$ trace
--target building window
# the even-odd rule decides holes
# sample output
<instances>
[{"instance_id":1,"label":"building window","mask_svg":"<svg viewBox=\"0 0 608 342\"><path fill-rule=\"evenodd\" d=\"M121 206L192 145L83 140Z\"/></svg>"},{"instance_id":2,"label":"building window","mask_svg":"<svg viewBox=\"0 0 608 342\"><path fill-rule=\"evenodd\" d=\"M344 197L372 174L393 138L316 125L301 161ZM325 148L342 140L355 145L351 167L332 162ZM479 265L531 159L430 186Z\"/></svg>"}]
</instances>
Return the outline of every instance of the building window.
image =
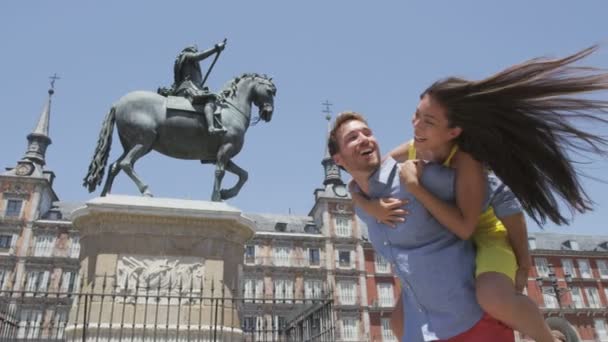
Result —
<instances>
[{"instance_id":1,"label":"building window","mask_svg":"<svg viewBox=\"0 0 608 342\"><path fill-rule=\"evenodd\" d=\"M244 289L243 287L244 292L243 296L246 302L252 302L252 299L262 299L264 294L263 281L262 279L246 278L244 281Z\"/></svg>"},{"instance_id":2,"label":"building window","mask_svg":"<svg viewBox=\"0 0 608 342\"><path fill-rule=\"evenodd\" d=\"M339 250L337 256L338 260L338 266L341 267L351 267L351 251L345 250Z\"/></svg>"},{"instance_id":3,"label":"building window","mask_svg":"<svg viewBox=\"0 0 608 342\"><path fill-rule=\"evenodd\" d=\"M381 307L393 307L394 305L394 295L393 288L392 284L388 283L378 283L377 286L379 305Z\"/></svg>"},{"instance_id":4,"label":"building window","mask_svg":"<svg viewBox=\"0 0 608 342\"><path fill-rule=\"evenodd\" d=\"M589 264L589 261L586 259L578 259L577 261L578 263L580 274L582 278L593 278Z\"/></svg>"},{"instance_id":5,"label":"building window","mask_svg":"<svg viewBox=\"0 0 608 342\"><path fill-rule=\"evenodd\" d=\"M319 266L320 264L320 252L319 248L310 248L308 249L309 265L312 266Z\"/></svg>"},{"instance_id":6,"label":"building window","mask_svg":"<svg viewBox=\"0 0 608 342\"><path fill-rule=\"evenodd\" d=\"M304 281L305 299L318 299L323 297L323 293L322 289L323 287L323 283L321 280L313 279L311 280L306 280Z\"/></svg>"},{"instance_id":7,"label":"building window","mask_svg":"<svg viewBox=\"0 0 608 342\"><path fill-rule=\"evenodd\" d=\"M574 308L585 308L585 302L584 302L581 290L579 287L572 287L571 290L572 301L574 305Z\"/></svg>"},{"instance_id":8,"label":"building window","mask_svg":"<svg viewBox=\"0 0 608 342\"><path fill-rule=\"evenodd\" d=\"M597 341L602 341L600 342L608 341L608 333L606 325L606 321L603 319L594 319L594 326L596 333L597 337Z\"/></svg>"},{"instance_id":9,"label":"building window","mask_svg":"<svg viewBox=\"0 0 608 342\"><path fill-rule=\"evenodd\" d=\"M608 265L606 261L607 260L597 260L596 262L599 274L602 279L607 279L608 277Z\"/></svg>"},{"instance_id":10,"label":"building window","mask_svg":"<svg viewBox=\"0 0 608 342\"><path fill-rule=\"evenodd\" d=\"M342 318L343 328L342 335L342 339L346 341L354 341L358 340L357 324L357 320L356 319L348 318L344 318L343 320Z\"/></svg>"},{"instance_id":11,"label":"building window","mask_svg":"<svg viewBox=\"0 0 608 342\"><path fill-rule=\"evenodd\" d=\"M342 237L351 237L352 235L350 221L351 220L346 217L336 217L335 220L336 231L336 235Z\"/></svg>"},{"instance_id":12,"label":"building window","mask_svg":"<svg viewBox=\"0 0 608 342\"><path fill-rule=\"evenodd\" d=\"M530 250L535 250L537 247L536 242L536 238L534 237L529 237L528 240L528 246Z\"/></svg>"},{"instance_id":13,"label":"building window","mask_svg":"<svg viewBox=\"0 0 608 342\"><path fill-rule=\"evenodd\" d=\"M590 308L600 308L601 306L601 302L599 296L598 289L594 287L587 287L585 290L587 298L588 303Z\"/></svg>"},{"instance_id":14,"label":"building window","mask_svg":"<svg viewBox=\"0 0 608 342\"><path fill-rule=\"evenodd\" d=\"M274 247L273 250L273 262L275 266L289 266L289 257L290 251L288 247Z\"/></svg>"},{"instance_id":15,"label":"building window","mask_svg":"<svg viewBox=\"0 0 608 342\"><path fill-rule=\"evenodd\" d=\"M70 251L69 253L71 258L78 258L80 254L80 246L79 237L77 236L72 236L71 238Z\"/></svg>"},{"instance_id":16,"label":"building window","mask_svg":"<svg viewBox=\"0 0 608 342\"><path fill-rule=\"evenodd\" d=\"M577 241L573 240L568 240L564 242L563 245L566 249L575 250L579 250L579 245Z\"/></svg>"},{"instance_id":17,"label":"building window","mask_svg":"<svg viewBox=\"0 0 608 342\"><path fill-rule=\"evenodd\" d=\"M397 342L397 340L392 331L390 324L390 318L381 318L381 327L382 341L387 342Z\"/></svg>"},{"instance_id":18,"label":"building window","mask_svg":"<svg viewBox=\"0 0 608 342\"><path fill-rule=\"evenodd\" d=\"M274 291L274 299L294 299L293 293L294 289L293 288L293 281L288 279L276 279L273 281Z\"/></svg>"},{"instance_id":19,"label":"building window","mask_svg":"<svg viewBox=\"0 0 608 342\"><path fill-rule=\"evenodd\" d=\"M36 339L40 338L40 329L42 318L42 311L34 309L23 309L20 314L17 333L17 339Z\"/></svg>"},{"instance_id":20,"label":"building window","mask_svg":"<svg viewBox=\"0 0 608 342\"><path fill-rule=\"evenodd\" d=\"M570 259L561 259L563 270L565 274L569 274L574 278L576 278L577 277L576 270L574 266L573 261Z\"/></svg>"},{"instance_id":21,"label":"building window","mask_svg":"<svg viewBox=\"0 0 608 342\"><path fill-rule=\"evenodd\" d=\"M252 332L256 330L256 317L254 316L245 316L243 322L243 331L248 332Z\"/></svg>"},{"instance_id":22,"label":"building window","mask_svg":"<svg viewBox=\"0 0 608 342\"><path fill-rule=\"evenodd\" d=\"M377 253L375 253L375 264L376 272L379 273L390 273L390 265L387 260Z\"/></svg>"},{"instance_id":23,"label":"building window","mask_svg":"<svg viewBox=\"0 0 608 342\"><path fill-rule=\"evenodd\" d=\"M543 298L545 306L545 308L558 308L558 305L554 290L552 287L544 287L542 288L543 294Z\"/></svg>"},{"instance_id":24,"label":"building window","mask_svg":"<svg viewBox=\"0 0 608 342\"><path fill-rule=\"evenodd\" d=\"M5 217L19 217L21 216L21 212L23 201L23 200L12 199L8 199L6 203Z\"/></svg>"},{"instance_id":25,"label":"building window","mask_svg":"<svg viewBox=\"0 0 608 342\"><path fill-rule=\"evenodd\" d=\"M6 283L9 277L9 270L7 269L0 268L0 291L4 290Z\"/></svg>"},{"instance_id":26,"label":"building window","mask_svg":"<svg viewBox=\"0 0 608 342\"><path fill-rule=\"evenodd\" d=\"M540 277L547 277L549 273L550 269L549 271L548 263L546 258L535 258L535 263L537 272Z\"/></svg>"},{"instance_id":27,"label":"building window","mask_svg":"<svg viewBox=\"0 0 608 342\"><path fill-rule=\"evenodd\" d=\"M30 292L43 292L47 290L50 281L49 277L50 273L49 271L31 271L27 273L27 277L25 291ZM26 295L31 295L30 293Z\"/></svg>"},{"instance_id":28,"label":"building window","mask_svg":"<svg viewBox=\"0 0 608 342\"><path fill-rule=\"evenodd\" d=\"M67 324L68 312L64 310L55 312L53 325L51 328L51 333L50 335L58 339L63 339L65 331L65 328Z\"/></svg>"},{"instance_id":29,"label":"building window","mask_svg":"<svg viewBox=\"0 0 608 342\"><path fill-rule=\"evenodd\" d=\"M356 305L355 283L351 281L343 281L338 283L339 297L340 304L345 305Z\"/></svg>"},{"instance_id":30,"label":"building window","mask_svg":"<svg viewBox=\"0 0 608 342\"><path fill-rule=\"evenodd\" d=\"M34 256L41 257L48 257L52 256L55 243L56 237L55 235L47 234L43 234L36 236L35 240L34 251Z\"/></svg>"},{"instance_id":31,"label":"building window","mask_svg":"<svg viewBox=\"0 0 608 342\"><path fill-rule=\"evenodd\" d=\"M0 235L0 249L8 249L11 247L12 235Z\"/></svg>"},{"instance_id":32,"label":"building window","mask_svg":"<svg viewBox=\"0 0 608 342\"><path fill-rule=\"evenodd\" d=\"M246 245L245 248L245 261L243 261L247 264L255 264L255 246L253 245Z\"/></svg>"},{"instance_id":33,"label":"building window","mask_svg":"<svg viewBox=\"0 0 608 342\"><path fill-rule=\"evenodd\" d=\"M76 287L76 283L77 273L72 271L64 271L61 278L60 292L67 293L72 293Z\"/></svg>"}]
</instances>

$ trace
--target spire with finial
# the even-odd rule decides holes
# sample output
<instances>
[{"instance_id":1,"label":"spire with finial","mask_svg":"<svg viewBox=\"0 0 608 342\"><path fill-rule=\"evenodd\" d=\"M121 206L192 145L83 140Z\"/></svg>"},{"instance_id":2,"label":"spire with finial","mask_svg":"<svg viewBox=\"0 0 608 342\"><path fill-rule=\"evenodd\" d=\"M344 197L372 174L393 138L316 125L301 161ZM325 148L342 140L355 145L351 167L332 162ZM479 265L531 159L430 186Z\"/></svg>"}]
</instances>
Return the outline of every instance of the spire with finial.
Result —
<instances>
[{"instance_id":1,"label":"spire with finial","mask_svg":"<svg viewBox=\"0 0 608 342\"><path fill-rule=\"evenodd\" d=\"M51 79L50 85L51 85L48 91L48 100L44 107L37 124L33 131L27 136L28 142L28 147L24 157L24 159L31 161L42 166L45 166L45 153L48 146L52 142L49 136L49 128L52 97L54 93L54 85L56 80L61 79L55 74L49 78Z\"/></svg>"},{"instance_id":2,"label":"spire with finial","mask_svg":"<svg viewBox=\"0 0 608 342\"><path fill-rule=\"evenodd\" d=\"M322 163L324 170L325 175L323 184L327 186L331 184L338 184L343 185L344 183L341 178L341 174L340 169L333 159L330 155L328 150L327 143L325 143L325 154ZM331 108L332 104L327 100L321 104L325 107L322 112L325 113L325 119L327 120L328 124L327 138L329 138L329 134L331 130Z\"/></svg>"}]
</instances>

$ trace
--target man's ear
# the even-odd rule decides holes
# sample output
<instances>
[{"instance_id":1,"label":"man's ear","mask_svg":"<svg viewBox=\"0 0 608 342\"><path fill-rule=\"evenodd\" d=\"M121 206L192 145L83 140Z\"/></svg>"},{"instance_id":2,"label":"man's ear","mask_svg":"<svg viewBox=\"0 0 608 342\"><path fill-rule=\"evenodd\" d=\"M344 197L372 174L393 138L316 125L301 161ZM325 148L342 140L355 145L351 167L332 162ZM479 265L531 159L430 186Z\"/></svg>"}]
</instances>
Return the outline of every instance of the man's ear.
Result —
<instances>
[{"instance_id":1,"label":"man's ear","mask_svg":"<svg viewBox=\"0 0 608 342\"><path fill-rule=\"evenodd\" d=\"M337 153L333 156L332 157L333 160L338 166L343 167L342 163L342 159L341 159L339 154Z\"/></svg>"},{"instance_id":2,"label":"man's ear","mask_svg":"<svg viewBox=\"0 0 608 342\"><path fill-rule=\"evenodd\" d=\"M462 132L462 128L458 126L457 126L450 128L449 134L450 138L457 138Z\"/></svg>"}]
</instances>

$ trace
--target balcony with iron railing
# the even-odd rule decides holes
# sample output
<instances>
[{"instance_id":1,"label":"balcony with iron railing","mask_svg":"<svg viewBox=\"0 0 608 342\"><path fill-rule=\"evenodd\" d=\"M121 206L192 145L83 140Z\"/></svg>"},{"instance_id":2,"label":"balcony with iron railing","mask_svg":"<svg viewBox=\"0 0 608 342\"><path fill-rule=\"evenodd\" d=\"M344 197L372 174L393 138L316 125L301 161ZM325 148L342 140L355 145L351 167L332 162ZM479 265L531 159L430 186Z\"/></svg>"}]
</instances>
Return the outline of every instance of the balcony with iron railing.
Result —
<instances>
[{"instance_id":1,"label":"balcony with iron railing","mask_svg":"<svg viewBox=\"0 0 608 342\"><path fill-rule=\"evenodd\" d=\"M259 266L282 267L301 268L305 267L316 268L325 268L324 264L324 259L320 258L309 258L289 257L285 258L269 257L262 257L244 256L244 266Z\"/></svg>"}]
</instances>

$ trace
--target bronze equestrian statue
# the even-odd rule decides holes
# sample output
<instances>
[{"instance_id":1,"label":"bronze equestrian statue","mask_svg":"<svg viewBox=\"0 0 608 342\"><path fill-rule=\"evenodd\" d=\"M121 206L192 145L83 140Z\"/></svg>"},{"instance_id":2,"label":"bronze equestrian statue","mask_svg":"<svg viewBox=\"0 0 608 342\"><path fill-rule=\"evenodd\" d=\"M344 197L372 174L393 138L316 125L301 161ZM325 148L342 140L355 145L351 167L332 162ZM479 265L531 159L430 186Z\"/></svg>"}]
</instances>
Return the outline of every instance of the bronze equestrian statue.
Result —
<instances>
[{"instance_id":1,"label":"bronze equestrian statue","mask_svg":"<svg viewBox=\"0 0 608 342\"><path fill-rule=\"evenodd\" d=\"M243 147L245 133L252 122L251 113L252 105L259 107L259 120L270 121L273 113L276 88L271 78L264 75L252 74L244 74L231 80L218 95L211 96L215 112L222 117L222 128L210 129L214 120L200 120L208 101L201 104L196 99L199 94L194 91L184 90L185 95L191 94L191 98L170 95L171 91L161 94L145 91L136 91L127 94L112 106L103 123L95 152L83 184L91 193L101 183L109 155L114 125L117 127L118 135L124 150L115 162L111 164L101 196L110 193L114 178L122 170L133 180L142 194L146 196L153 196L148 187L134 170L134 163L153 149L172 158L199 160L204 163L214 163L216 167L214 184L211 199L216 202L236 196L247 179L248 173L231 160ZM221 189L221 183L226 170L239 176L237 183L229 189ZM189 86L180 86L185 82L198 80L191 78L174 83L176 95Z\"/></svg>"}]
</instances>

